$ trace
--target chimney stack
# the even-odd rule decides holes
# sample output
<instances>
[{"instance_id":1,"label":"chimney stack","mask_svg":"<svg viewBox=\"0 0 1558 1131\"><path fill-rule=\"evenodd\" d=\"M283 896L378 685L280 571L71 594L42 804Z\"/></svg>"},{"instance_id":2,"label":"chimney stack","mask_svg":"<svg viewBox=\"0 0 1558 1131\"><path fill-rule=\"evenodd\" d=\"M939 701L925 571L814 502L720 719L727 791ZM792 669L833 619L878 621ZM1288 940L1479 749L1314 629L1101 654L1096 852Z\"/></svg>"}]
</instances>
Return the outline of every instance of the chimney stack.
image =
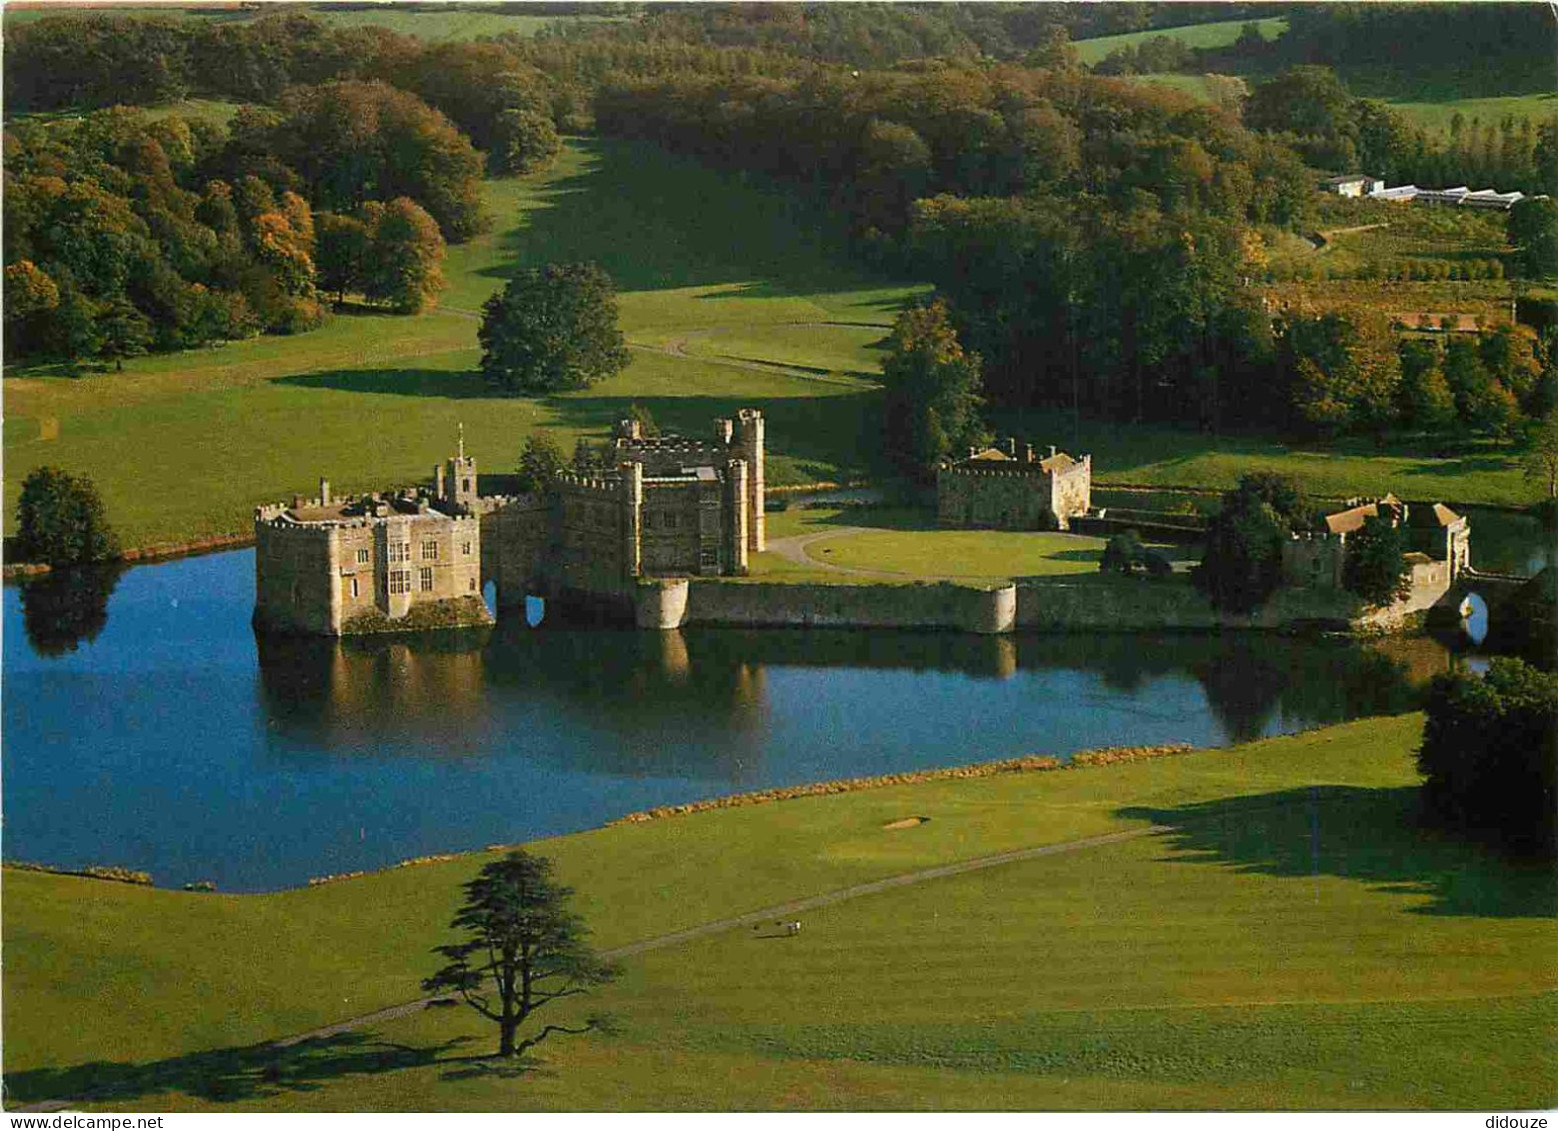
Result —
<instances>
[{"instance_id":1,"label":"chimney stack","mask_svg":"<svg viewBox=\"0 0 1558 1131\"><path fill-rule=\"evenodd\" d=\"M322 476L319 482L319 496L321 506L328 506L331 502L329 480Z\"/></svg>"},{"instance_id":2,"label":"chimney stack","mask_svg":"<svg viewBox=\"0 0 1558 1131\"><path fill-rule=\"evenodd\" d=\"M1057 446L1052 444L1048 446L1049 458L1054 458L1057 454Z\"/></svg>"},{"instance_id":3,"label":"chimney stack","mask_svg":"<svg viewBox=\"0 0 1558 1131\"><path fill-rule=\"evenodd\" d=\"M1004 446L1007 455L1015 460L1017 453L1017 442L1015 437L1007 437Z\"/></svg>"},{"instance_id":4,"label":"chimney stack","mask_svg":"<svg viewBox=\"0 0 1558 1131\"><path fill-rule=\"evenodd\" d=\"M1022 446L1022 462L1030 464L1034 462L1035 454L1032 443L1024 443Z\"/></svg>"}]
</instances>

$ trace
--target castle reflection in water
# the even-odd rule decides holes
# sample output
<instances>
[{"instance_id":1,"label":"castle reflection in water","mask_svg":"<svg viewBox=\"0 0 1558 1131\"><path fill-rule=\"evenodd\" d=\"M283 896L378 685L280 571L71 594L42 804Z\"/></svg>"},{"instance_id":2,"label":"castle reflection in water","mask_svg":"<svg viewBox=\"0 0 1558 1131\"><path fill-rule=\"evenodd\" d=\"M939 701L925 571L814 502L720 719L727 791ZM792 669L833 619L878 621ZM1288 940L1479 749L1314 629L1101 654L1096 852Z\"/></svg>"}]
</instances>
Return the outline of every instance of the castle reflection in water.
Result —
<instances>
[{"instance_id":1,"label":"castle reflection in water","mask_svg":"<svg viewBox=\"0 0 1558 1131\"><path fill-rule=\"evenodd\" d=\"M775 668L937 672L983 681L1067 671L1088 673L1109 690L1135 694L1164 679L1198 683L1214 716L1234 742L1269 733L1273 723L1313 725L1414 708L1420 685L1455 662L1449 649L1427 637L1323 644L1253 634L1077 637L1046 635L982 636L944 633L712 629L656 633L551 624L534 628L515 617L494 628L420 635L348 639L255 637L268 724L282 735L329 749L373 753L381 736L413 734L427 744L424 754L452 758L476 755L496 743L523 744L525 715L569 718L616 742L595 748L592 762L614 748L626 763L596 768L632 773L655 733L729 765L703 767L740 780L757 776L753 763L771 726L768 671ZM1049 681L1035 680L1030 710L1043 711Z\"/></svg>"}]
</instances>

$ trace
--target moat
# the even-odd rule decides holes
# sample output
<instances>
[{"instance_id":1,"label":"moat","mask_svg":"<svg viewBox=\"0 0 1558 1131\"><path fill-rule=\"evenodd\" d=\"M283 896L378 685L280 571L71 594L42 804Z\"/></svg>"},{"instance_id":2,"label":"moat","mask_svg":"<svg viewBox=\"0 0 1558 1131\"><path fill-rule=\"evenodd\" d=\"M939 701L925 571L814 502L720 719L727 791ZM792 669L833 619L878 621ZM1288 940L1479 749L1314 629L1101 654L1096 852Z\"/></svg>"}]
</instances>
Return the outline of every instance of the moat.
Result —
<instances>
[{"instance_id":1,"label":"moat","mask_svg":"<svg viewBox=\"0 0 1558 1131\"><path fill-rule=\"evenodd\" d=\"M694 630L654 634L508 618L494 630L359 641L257 638L252 630L253 551L238 551L131 569L92 592L30 589L4 589L4 856L68 868L108 863L150 872L161 887L211 879L225 892L299 886L312 877L588 828L637 809L762 788L1112 745L1175 742L1216 745L1412 707L1417 684L1453 661L1444 646L1420 637L1365 645L1249 634L978 637L952 633Z\"/></svg>"}]
</instances>

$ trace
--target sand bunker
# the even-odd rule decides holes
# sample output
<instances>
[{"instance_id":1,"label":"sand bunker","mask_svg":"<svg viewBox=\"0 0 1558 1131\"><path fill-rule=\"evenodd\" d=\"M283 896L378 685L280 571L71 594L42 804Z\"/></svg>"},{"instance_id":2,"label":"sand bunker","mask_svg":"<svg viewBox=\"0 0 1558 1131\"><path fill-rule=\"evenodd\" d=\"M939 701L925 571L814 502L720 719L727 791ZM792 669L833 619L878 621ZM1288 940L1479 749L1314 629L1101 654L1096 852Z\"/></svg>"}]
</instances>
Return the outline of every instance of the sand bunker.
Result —
<instances>
[{"instance_id":1,"label":"sand bunker","mask_svg":"<svg viewBox=\"0 0 1558 1131\"><path fill-rule=\"evenodd\" d=\"M887 830L897 830L915 827L928 822L930 818L926 816L912 816L885 823L883 827Z\"/></svg>"}]
</instances>

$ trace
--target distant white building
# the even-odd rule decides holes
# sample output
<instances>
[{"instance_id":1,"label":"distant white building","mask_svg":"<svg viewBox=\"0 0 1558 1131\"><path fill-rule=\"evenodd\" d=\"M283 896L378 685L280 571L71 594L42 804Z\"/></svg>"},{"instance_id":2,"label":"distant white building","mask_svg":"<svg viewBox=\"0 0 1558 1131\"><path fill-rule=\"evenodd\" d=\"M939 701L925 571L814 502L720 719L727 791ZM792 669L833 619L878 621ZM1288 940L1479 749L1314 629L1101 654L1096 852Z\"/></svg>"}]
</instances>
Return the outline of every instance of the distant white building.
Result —
<instances>
[{"instance_id":1,"label":"distant white building","mask_svg":"<svg viewBox=\"0 0 1558 1131\"><path fill-rule=\"evenodd\" d=\"M1419 190L1414 197L1417 202L1435 204L1447 204L1484 209L1509 210L1516 203L1527 198L1523 192L1515 191L1501 193L1489 188L1472 191L1464 185L1440 190Z\"/></svg>"},{"instance_id":2,"label":"distant white building","mask_svg":"<svg viewBox=\"0 0 1558 1131\"><path fill-rule=\"evenodd\" d=\"M1324 184L1324 190L1339 196L1355 198L1374 194L1384 188L1384 181L1379 178L1358 174L1331 177Z\"/></svg>"}]
</instances>

